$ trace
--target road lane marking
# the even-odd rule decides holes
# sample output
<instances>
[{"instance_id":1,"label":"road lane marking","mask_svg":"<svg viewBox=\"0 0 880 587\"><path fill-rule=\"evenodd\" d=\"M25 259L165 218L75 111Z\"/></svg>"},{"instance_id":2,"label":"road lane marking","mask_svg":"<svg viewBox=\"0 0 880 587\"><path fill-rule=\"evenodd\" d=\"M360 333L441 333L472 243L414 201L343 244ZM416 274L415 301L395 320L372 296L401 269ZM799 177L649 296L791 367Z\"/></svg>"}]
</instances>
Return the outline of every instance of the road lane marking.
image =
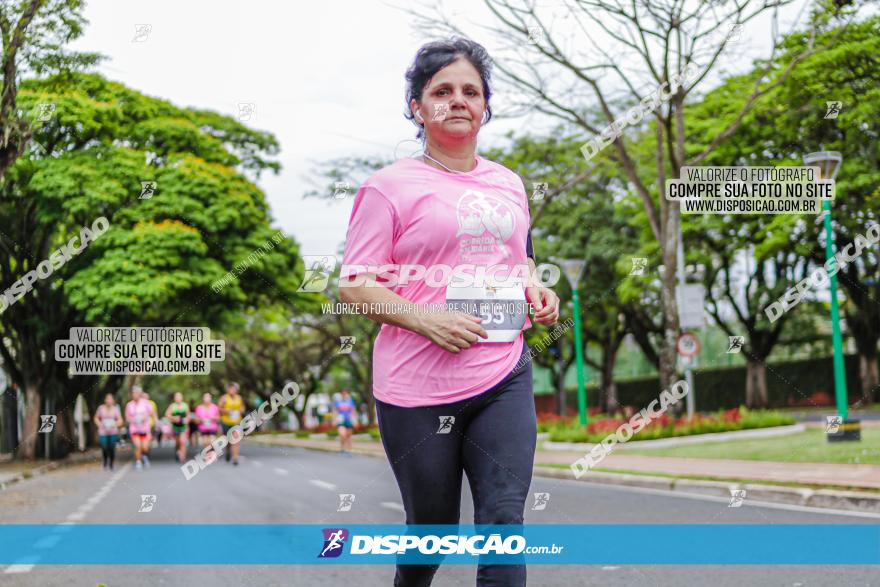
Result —
<instances>
[{"instance_id":1,"label":"road lane marking","mask_svg":"<svg viewBox=\"0 0 880 587\"><path fill-rule=\"evenodd\" d=\"M69 522L74 522L83 520L88 513L106 497L112 489L131 468L131 463L124 466L106 481L103 486L98 489L93 496L78 508L76 512L70 514L65 518Z\"/></svg>"},{"instance_id":2,"label":"road lane marking","mask_svg":"<svg viewBox=\"0 0 880 587\"><path fill-rule=\"evenodd\" d=\"M26 573L30 572L33 568L35 564L13 564L3 571L6 574L11 574Z\"/></svg>"},{"instance_id":3,"label":"road lane marking","mask_svg":"<svg viewBox=\"0 0 880 587\"><path fill-rule=\"evenodd\" d=\"M405 509L403 505L395 502L381 502L381 506L389 509L405 513Z\"/></svg>"},{"instance_id":4,"label":"road lane marking","mask_svg":"<svg viewBox=\"0 0 880 587\"><path fill-rule=\"evenodd\" d=\"M310 483L320 488L332 491L336 491L336 485L319 479L311 479Z\"/></svg>"},{"instance_id":5,"label":"road lane marking","mask_svg":"<svg viewBox=\"0 0 880 587\"><path fill-rule=\"evenodd\" d=\"M289 474L289 472L285 469L277 467L276 466L273 470L277 473L285 476Z\"/></svg>"},{"instance_id":6,"label":"road lane marking","mask_svg":"<svg viewBox=\"0 0 880 587\"><path fill-rule=\"evenodd\" d=\"M34 547L43 549L47 548L51 548L55 546L60 540L61 536L56 534L47 536L34 544Z\"/></svg>"}]
</instances>

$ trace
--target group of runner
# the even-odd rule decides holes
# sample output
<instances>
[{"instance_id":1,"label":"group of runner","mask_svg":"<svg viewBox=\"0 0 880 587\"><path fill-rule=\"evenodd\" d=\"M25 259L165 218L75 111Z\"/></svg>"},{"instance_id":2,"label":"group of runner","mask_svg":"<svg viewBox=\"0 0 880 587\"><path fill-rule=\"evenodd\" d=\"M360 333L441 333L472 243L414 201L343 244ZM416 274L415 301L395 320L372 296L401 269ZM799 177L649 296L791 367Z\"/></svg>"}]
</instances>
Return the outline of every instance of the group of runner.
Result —
<instances>
[{"instance_id":1,"label":"group of runner","mask_svg":"<svg viewBox=\"0 0 880 587\"><path fill-rule=\"evenodd\" d=\"M125 428L134 448L135 467L138 471L151 465L149 457L154 431L160 443L163 433L163 425L169 428L175 442L175 459L179 462L186 462L188 445L208 447L221 430L224 435L244 418L245 405L236 383L228 383L224 393L215 405L212 393L204 393L200 404L193 409L185 402L182 393L176 391L172 402L165 411L164 416L160 417L157 405L141 387L136 385L131 388L131 396L122 412L112 393L106 394L103 403L97 408L94 418L103 454L103 465L105 469L114 470L115 448ZM240 453L240 443L234 443L225 451L226 461L238 465Z\"/></svg>"}]
</instances>

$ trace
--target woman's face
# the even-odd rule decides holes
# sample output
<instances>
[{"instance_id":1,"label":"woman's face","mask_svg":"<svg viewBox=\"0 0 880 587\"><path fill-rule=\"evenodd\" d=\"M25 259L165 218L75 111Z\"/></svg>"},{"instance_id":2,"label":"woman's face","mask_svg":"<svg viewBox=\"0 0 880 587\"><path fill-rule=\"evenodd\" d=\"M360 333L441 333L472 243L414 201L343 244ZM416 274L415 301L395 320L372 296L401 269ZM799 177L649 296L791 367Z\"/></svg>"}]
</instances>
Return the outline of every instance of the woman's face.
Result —
<instances>
[{"instance_id":1,"label":"woman's face","mask_svg":"<svg viewBox=\"0 0 880 587\"><path fill-rule=\"evenodd\" d=\"M109 394L106 394L105 397L104 403L109 406L114 404L114 399L113 395Z\"/></svg>"},{"instance_id":2,"label":"woman's face","mask_svg":"<svg viewBox=\"0 0 880 587\"><path fill-rule=\"evenodd\" d=\"M206 404L210 404L211 402L211 396L209 393L205 393L204 395L203 393L203 403Z\"/></svg>"},{"instance_id":3,"label":"woman's face","mask_svg":"<svg viewBox=\"0 0 880 587\"><path fill-rule=\"evenodd\" d=\"M413 100L411 104L414 113L418 111L424 121L425 132L429 138L438 142L458 142L475 139L481 125L486 106L482 82L478 71L468 60L460 57L455 61L438 71L423 89L421 104Z\"/></svg>"},{"instance_id":4,"label":"woman's face","mask_svg":"<svg viewBox=\"0 0 880 587\"><path fill-rule=\"evenodd\" d=\"M181 392L176 392L174 395L174 401L175 403L179 403L183 401L183 397Z\"/></svg>"}]
</instances>

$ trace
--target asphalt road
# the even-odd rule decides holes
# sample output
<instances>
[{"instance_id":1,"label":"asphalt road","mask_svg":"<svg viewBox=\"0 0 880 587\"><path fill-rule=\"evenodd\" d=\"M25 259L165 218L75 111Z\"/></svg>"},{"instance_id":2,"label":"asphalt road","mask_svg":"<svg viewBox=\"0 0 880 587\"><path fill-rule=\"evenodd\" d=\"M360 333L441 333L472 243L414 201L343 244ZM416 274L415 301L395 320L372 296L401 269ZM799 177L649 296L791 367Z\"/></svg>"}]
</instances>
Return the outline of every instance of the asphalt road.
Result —
<instances>
[{"instance_id":1,"label":"asphalt road","mask_svg":"<svg viewBox=\"0 0 880 587\"><path fill-rule=\"evenodd\" d=\"M172 457L171 448L154 449L152 468L137 472L124 460L114 473L102 471L99 464L69 467L12 486L0 494L0 523L173 524L203 523L306 524L342 525L356 523L401 524L404 520L399 493L387 463L381 459L258 445L245 442L239 467L219 461L187 482ZM740 508L727 508L728 500L562 480L534 478L531 490L550 492L550 503L544 511L531 511L527 505L527 523L636 524L667 523L718 524L833 524L880 523L878 518L848 516L746 503ZM394 567L373 565L343 566L263 566L241 565L205 566L36 566L0 567L0 585L33 586L157 586L227 585L294 586L391 586ZM530 565L529 585L548 587L581 585L628 586L635 583L664 586L838 586L880 585L878 567L861 566L666 566ZM475 566L447 565L440 568L434 586L474 586ZM353 493L356 497L351 512L337 512L339 493ZM471 523L473 513L469 491L464 483L462 523ZM157 495L152 512L138 512L142 494ZM126 544L96 544L93 548L124 549ZM205 535L204 548L224 548ZM687 549L687 544L657 546Z\"/></svg>"}]
</instances>

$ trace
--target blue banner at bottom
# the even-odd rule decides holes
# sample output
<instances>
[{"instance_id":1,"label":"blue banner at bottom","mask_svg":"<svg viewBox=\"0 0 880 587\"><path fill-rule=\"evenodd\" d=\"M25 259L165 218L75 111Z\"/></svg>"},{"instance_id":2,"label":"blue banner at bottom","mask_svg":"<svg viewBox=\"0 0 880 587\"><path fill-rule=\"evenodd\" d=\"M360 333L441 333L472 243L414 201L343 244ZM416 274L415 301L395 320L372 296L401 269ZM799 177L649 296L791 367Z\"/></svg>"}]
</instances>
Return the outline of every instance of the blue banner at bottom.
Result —
<instances>
[{"instance_id":1,"label":"blue banner at bottom","mask_svg":"<svg viewBox=\"0 0 880 587\"><path fill-rule=\"evenodd\" d=\"M880 565L880 524L831 525L463 525L250 525L246 524L194 525L64 525L0 525L0 564L153 565L205 565L245 564L262 565L344 564L584 564L692 565L696 564L769 565L792 564L803 565Z\"/></svg>"}]
</instances>

